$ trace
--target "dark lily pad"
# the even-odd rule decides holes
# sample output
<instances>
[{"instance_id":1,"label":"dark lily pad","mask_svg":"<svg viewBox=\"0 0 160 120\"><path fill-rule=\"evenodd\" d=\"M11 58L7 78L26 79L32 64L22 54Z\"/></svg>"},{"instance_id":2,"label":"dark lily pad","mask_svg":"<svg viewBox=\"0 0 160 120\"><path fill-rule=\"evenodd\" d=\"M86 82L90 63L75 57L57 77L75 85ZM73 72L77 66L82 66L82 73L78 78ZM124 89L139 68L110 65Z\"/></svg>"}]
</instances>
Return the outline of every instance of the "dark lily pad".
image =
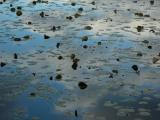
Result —
<instances>
[{"instance_id":1,"label":"dark lily pad","mask_svg":"<svg viewBox=\"0 0 160 120\"><path fill-rule=\"evenodd\" d=\"M18 10L16 13L17 16L21 16L22 15L22 11Z\"/></svg>"},{"instance_id":2,"label":"dark lily pad","mask_svg":"<svg viewBox=\"0 0 160 120\"><path fill-rule=\"evenodd\" d=\"M51 75L49 79L52 80L53 80L53 77Z\"/></svg>"},{"instance_id":3,"label":"dark lily pad","mask_svg":"<svg viewBox=\"0 0 160 120\"><path fill-rule=\"evenodd\" d=\"M51 37L47 35L45 33L44 35L44 39L49 39Z\"/></svg>"},{"instance_id":4,"label":"dark lily pad","mask_svg":"<svg viewBox=\"0 0 160 120\"><path fill-rule=\"evenodd\" d=\"M103 43L101 42L96 43L99 45L100 45Z\"/></svg>"},{"instance_id":5,"label":"dark lily pad","mask_svg":"<svg viewBox=\"0 0 160 120\"><path fill-rule=\"evenodd\" d=\"M143 26L137 26L137 30L138 32L142 32L144 28Z\"/></svg>"},{"instance_id":6,"label":"dark lily pad","mask_svg":"<svg viewBox=\"0 0 160 120\"><path fill-rule=\"evenodd\" d=\"M77 70L78 64L79 63L75 62L72 64L72 69L75 70Z\"/></svg>"},{"instance_id":7,"label":"dark lily pad","mask_svg":"<svg viewBox=\"0 0 160 120\"><path fill-rule=\"evenodd\" d=\"M14 55L14 59L18 59L18 56L15 52Z\"/></svg>"},{"instance_id":8,"label":"dark lily pad","mask_svg":"<svg viewBox=\"0 0 160 120\"><path fill-rule=\"evenodd\" d=\"M61 26L57 26L56 29L59 30L61 29Z\"/></svg>"},{"instance_id":9,"label":"dark lily pad","mask_svg":"<svg viewBox=\"0 0 160 120\"><path fill-rule=\"evenodd\" d=\"M145 13L144 17L150 17L150 15L146 14Z\"/></svg>"},{"instance_id":10,"label":"dark lily pad","mask_svg":"<svg viewBox=\"0 0 160 120\"><path fill-rule=\"evenodd\" d=\"M21 6L17 6L17 9L20 10L23 8Z\"/></svg>"},{"instance_id":11,"label":"dark lily pad","mask_svg":"<svg viewBox=\"0 0 160 120\"><path fill-rule=\"evenodd\" d=\"M120 61L119 57L118 59L117 57L116 61Z\"/></svg>"},{"instance_id":12,"label":"dark lily pad","mask_svg":"<svg viewBox=\"0 0 160 120\"><path fill-rule=\"evenodd\" d=\"M30 96L35 97L36 95L36 93L32 92L31 91Z\"/></svg>"},{"instance_id":13,"label":"dark lily pad","mask_svg":"<svg viewBox=\"0 0 160 120\"><path fill-rule=\"evenodd\" d=\"M81 7L77 10L81 12L83 11L83 8Z\"/></svg>"},{"instance_id":14,"label":"dark lily pad","mask_svg":"<svg viewBox=\"0 0 160 120\"><path fill-rule=\"evenodd\" d=\"M85 89L89 86L87 84L83 82L79 82L78 85L80 89Z\"/></svg>"},{"instance_id":15,"label":"dark lily pad","mask_svg":"<svg viewBox=\"0 0 160 120\"><path fill-rule=\"evenodd\" d=\"M95 5L95 1L92 1L91 4L94 5Z\"/></svg>"},{"instance_id":16,"label":"dark lily pad","mask_svg":"<svg viewBox=\"0 0 160 120\"><path fill-rule=\"evenodd\" d=\"M138 72L138 66L137 65L133 65L132 68L134 71Z\"/></svg>"},{"instance_id":17,"label":"dark lily pad","mask_svg":"<svg viewBox=\"0 0 160 120\"><path fill-rule=\"evenodd\" d=\"M30 35L27 35L23 36L24 39L27 40L31 38Z\"/></svg>"},{"instance_id":18,"label":"dark lily pad","mask_svg":"<svg viewBox=\"0 0 160 120\"><path fill-rule=\"evenodd\" d=\"M41 17L44 17L45 16L43 10L40 14Z\"/></svg>"},{"instance_id":19,"label":"dark lily pad","mask_svg":"<svg viewBox=\"0 0 160 120\"><path fill-rule=\"evenodd\" d=\"M73 62L79 62L81 60L77 58L75 58L74 57Z\"/></svg>"},{"instance_id":20,"label":"dark lily pad","mask_svg":"<svg viewBox=\"0 0 160 120\"><path fill-rule=\"evenodd\" d=\"M78 113L76 109L75 112L75 117L78 117Z\"/></svg>"},{"instance_id":21,"label":"dark lily pad","mask_svg":"<svg viewBox=\"0 0 160 120\"><path fill-rule=\"evenodd\" d=\"M55 78L58 80L61 80L62 79L62 75L61 74L57 74Z\"/></svg>"},{"instance_id":22,"label":"dark lily pad","mask_svg":"<svg viewBox=\"0 0 160 120\"><path fill-rule=\"evenodd\" d=\"M112 70L112 72L118 74L118 70Z\"/></svg>"},{"instance_id":23,"label":"dark lily pad","mask_svg":"<svg viewBox=\"0 0 160 120\"><path fill-rule=\"evenodd\" d=\"M143 13L135 13L136 16L143 17Z\"/></svg>"},{"instance_id":24,"label":"dark lily pad","mask_svg":"<svg viewBox=\"0 0 160 120\"><path fill-rule=\"evenodd\" d=\"M21 41L23 39L19 38L14 38L14 41Z\"/></svg>"},{"instance_id":25,"label":"dark lily pad","mask_svg":"<svg viewBox=\"0 0 160 120\"><path fill-rule=\"evenodd\" d=\"M82 41L87 41L88 40L88 36L84 36L80 39L82 39Z\"/></svg>"},{"instance_id":26,"label":"dark lily pad","mask_svg":"<svg viewBox=\"0 0 160 120\"><path fill-rule=\"evenodd\" d=\"M90 26L84 26L86 27L83 29L88 30L94 29Z\"/></svg>"},{"instance_id":27,"label":"dark lily pad","mask_svg":"<svg viewBox=\"0 0 160 120\"><path fill-rule=\"evenodd\" d=\"M58 59L61 60L64 58L62 56L58 56Z\"/></svg>"},{"instance_id":28,"label":"dark lily pad","mask_svg":"<svg viewBox=\"0 0 160 120\"><path fill-rule=\"evenodd\" d=\"M1 67L3 67L7 64L5 62L1 62L0 66L1 64Z\"/></svg>"},{"instance_id":29,"label":"dark lily pad","mask_svg":"<svg viewBox=\"0 0 160 120\"><path fill-rule=\"evenodd\" d=\"M33 5L37 5L35 4L38 2L34 1L32 3Z\"/></svg>"},{"instance_id":30,"label":"dark lily pad","mask_svg":"<svg viewBox=\"0 0 160 120\"><path fill-rule=\"evenodd\" d=\"M114 13L117 14L117 10L115 8Z\"/></svg>"},{"instance_id":31,"label":"dark lily pad","mask_svg":"<svg viewBox=\"0 0 160 120\"><path fill-rule=\"evenodd\" d=\"M151 47L149 44L148 49L152 49L152 45Z\"/></svg>"},{"instance_id":32,"label":"dark lily pad","mask_svg":"<svg viewBox=\"0 0 160 120\"><path fill-rule=\"evenodd\" d=\"M77 18L81 16L81 14L77 13L73 15L75 16L73 17Z\"/></svg>"},{"instance_id":33,"label":"dark lily pad","mask_svg":"<svg viewBox=\"0 0 160 120\"><path fill-rule=\"evenodd\" d=\"M113 74L111 72L109 75L109 78L113 78Z\"/></svg>"},{"instance_id":34,"label":"dark lily pad","mask_svg":"<svg viewBox=\"0 0 160 120\"><path fill-rule=\"evenodd\" d=\"M77 4L74 2L72 2L71 5L74 6Z\"/></svg>"},{"instance_id":35,"label":"dark lily pad","mask_svg":"<svg viewBox=\"0 0 160 120\"><path fill-rule=\"evenodd\" d=\"M71 20L74 18L71 16L67 16L66 19Z\"/></svg>"},{"instance_id":36,"label":"dark lily pad","mask_svg":"<svg viewBox=\"0 0 160 120\"><path fill-rule=\"evenodd\" d=\"M154 5L154 0L150 0L150 4L153 5Z\"/></svg>"},{"instance_id":37,"label":"dark lily pad","mask_svg":"<svg viewBox=\"0 0 160 120\"><path fill-rule=\"evenodd\" d=\"M60 47L60 43L57 43L56 46L58 49Z\"/></svg>"},{"instance_id":38,"label":"dark lily pad","mask_svg":"<svg viewBox=\"0 0 160 120\"><path fill-rule=\"evenodd\" d=\"M138 51L137 56L143 56L143 55L140 51L139 53Z\"/></svg>"},{"instance_id":39,"label":"dark lily pad","mask_svg":"<svg viewBox=\"0 0 160 120\"><path fill-rule=\"evenodd\" d=\"M84 47L85 49L89 47L87 45L83 45L83 49Z\"/></svg>"},{"instance_id":40,"label":"dark lily pad","mask_svg":"<svg viewBox=\"0 0 160 120\"><path fill-rule=\"evenodd\" d=\"M71 20L74 18L71 16L67 16L66 19Z\"/></svg>"},{"instance_id":41,"label":"dark lily pad","mask_svg":"<svg viewBox=\"0 0 160 120\"><path fill-rule=\"evenodd\" d=\"M17 10L14 8L9 9L12 11L10 12L15 12Z\"/></svg>"},{"instance_id":42,"label":"dark lily pad","mask_svg":"<svg viewBox=\"0 0 160 120\"><path fill-rule=\"evenodd\" d=\"M32 73L33 76L36 76L36 73Z\"/></svg>"},{"instance_id":43,"label":"dark lily pad","mask_svg":"<svg viewBox=\"0 0 160 120\"><path fill-rule=\"evenodd\" d=\"M33 23L30 21L29 20L27 24L30 25Z\"/></svg>"},{"instance_id":44,"label":"dark lily pad","mask_svg":"<svg viewBox=\"0 0 160 120\"><path fill-rule=\"evenodd\" d=\"M54 31L56 31L56 26L53 26L51 30Z\"/></svg>"}]
</instances>

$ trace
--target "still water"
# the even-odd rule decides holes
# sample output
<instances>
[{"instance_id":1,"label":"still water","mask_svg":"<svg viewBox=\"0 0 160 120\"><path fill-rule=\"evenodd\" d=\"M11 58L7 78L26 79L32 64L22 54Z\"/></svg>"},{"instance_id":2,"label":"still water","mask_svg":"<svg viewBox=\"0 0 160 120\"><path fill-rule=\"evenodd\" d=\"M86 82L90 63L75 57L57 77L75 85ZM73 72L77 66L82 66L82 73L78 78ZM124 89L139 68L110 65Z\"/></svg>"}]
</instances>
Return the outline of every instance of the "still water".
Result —
<instances>
[{"instance_id":1,"label":"still water","mask_svg":"<svg viewBox=\"0 0 160 120\"><path fill-rule=\"evenodd\" d=\"M33 0L0 0L0 35L0 120L159 120L160 116L160 12L160 0L107 0L52 0L44 1L40 0L33 2Z\"/></svg>"}]
</instances>

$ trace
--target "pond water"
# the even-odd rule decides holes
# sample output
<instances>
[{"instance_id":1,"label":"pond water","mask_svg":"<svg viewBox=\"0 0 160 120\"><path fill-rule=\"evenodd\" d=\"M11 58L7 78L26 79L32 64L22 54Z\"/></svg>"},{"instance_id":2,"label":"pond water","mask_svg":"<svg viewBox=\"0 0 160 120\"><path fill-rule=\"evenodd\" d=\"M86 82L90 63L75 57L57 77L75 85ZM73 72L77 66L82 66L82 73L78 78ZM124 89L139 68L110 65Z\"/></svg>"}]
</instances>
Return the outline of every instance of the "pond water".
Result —
<instances>
[{"instance_id":1,"label":"pond water","mask_svg":"<svg viewBox=\"0 0 160 120\"><path fill-rule=\"evenodd\" d=\"M33 2L33 0L0 0L0 120L159 120L160 114L160 13L160 0L67 0L38 0Z\"/></svg>"}]
</instances>

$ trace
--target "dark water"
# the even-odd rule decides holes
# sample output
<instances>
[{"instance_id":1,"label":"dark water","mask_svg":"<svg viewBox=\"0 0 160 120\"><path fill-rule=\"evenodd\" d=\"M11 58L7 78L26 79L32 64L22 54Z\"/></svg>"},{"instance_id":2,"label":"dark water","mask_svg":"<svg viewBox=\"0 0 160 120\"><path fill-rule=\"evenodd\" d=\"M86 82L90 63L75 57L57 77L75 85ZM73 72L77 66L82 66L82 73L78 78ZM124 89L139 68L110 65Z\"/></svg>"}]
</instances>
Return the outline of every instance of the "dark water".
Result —
<instances>
[{"instance_id":1,"label":"dark water","mask_svg":"<svg viewBox=\"0 0 160 120\"><path fill-rule=\"evenodd\" d=\"M160 24L160 0L154 0L154 4L148 0L95 0L95 4L92 0L49 0L48 3L40 1L35 5L32 2L32 0L7 0L0 5L0 61L1 65L0 70L0 120L159 120L160 114ZM70 58L74 53L78 65L75 70L72 67L74 61ZM79 89L78 82L83 82L88 86L84 89ZM133 64L138 66L137 72L132 69ZM22 15L18 16L16 14L17 11L22 11ZM44 12L44 17L39 16L42 11ZM11 8L16 8L15 12L11 12ZM50 36L45 40L44 35ZM71 15L72 19L65 19ZM138 30L138 26L143 27ZM5 63L4 67L1 63ZM53 30L53 25L56 28ZM18 58L15 57L15 52ZM86 28L87 25L91 27Z\"/></svg>"}]
</instances>

